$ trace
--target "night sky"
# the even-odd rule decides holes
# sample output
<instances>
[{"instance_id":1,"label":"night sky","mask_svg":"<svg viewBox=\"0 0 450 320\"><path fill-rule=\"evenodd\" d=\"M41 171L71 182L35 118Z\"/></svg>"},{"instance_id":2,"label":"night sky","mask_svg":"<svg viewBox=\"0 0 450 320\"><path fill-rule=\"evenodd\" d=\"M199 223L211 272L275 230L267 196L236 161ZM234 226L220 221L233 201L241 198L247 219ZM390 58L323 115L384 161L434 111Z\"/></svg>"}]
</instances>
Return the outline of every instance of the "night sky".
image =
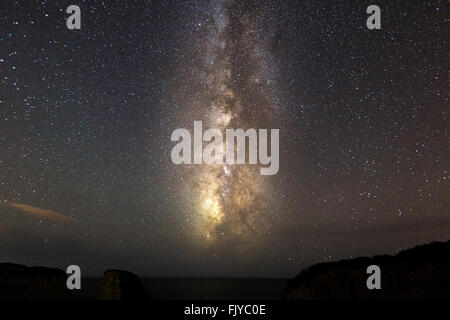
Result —
<instances>
[{"instance_id":1,"label":"night sky","mask_svg":"<svg viewBox=\"0 0 450 320\"><path fill-rule=\"evenodd\" d=\"M0 0L0 261L65 268L76 263L86 275L99 275L107 268L123 268L145 276L221 276L290 277L311 264L374 254L391 254L416 245L450 238L450 173L448 1L323 1L259 0L165 1L16 1ZM280 129L280 171L274 176L260 176L259 166L173 165L171 133L178 128L193 130L194 120L202 120L204 127ZM67 30L65 9L73 3L81 6L81 30ZM381 6L381 30L366 29L366 8L373 3Z\"/></svg>"}]
</instances>

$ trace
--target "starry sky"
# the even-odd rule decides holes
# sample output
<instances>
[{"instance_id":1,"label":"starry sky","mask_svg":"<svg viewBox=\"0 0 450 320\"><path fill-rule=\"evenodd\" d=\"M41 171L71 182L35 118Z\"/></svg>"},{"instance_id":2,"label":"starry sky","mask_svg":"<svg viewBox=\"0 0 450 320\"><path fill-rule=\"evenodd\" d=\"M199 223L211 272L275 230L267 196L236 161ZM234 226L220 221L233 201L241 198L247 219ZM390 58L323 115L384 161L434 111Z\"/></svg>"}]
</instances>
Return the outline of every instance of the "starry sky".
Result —
<instances>
[{"instance_id":1,"label":"starry sky","mask_svg":"<svg viewBox=\"0 0 450 320\"><path fill-rule=\"evenodd\" d=\"M86 275L99 275L107 268L123 268L145 276L291 277L311 264L374 254L390 254L423 243L449 239L450 231L448 45L448 3L444 1L294 1L290 0L62 1L0 1L0 261L65 268L76 263ZM274 176L261 176L257 165L173 165L171 133L178 128L193 129L194 120L202 120L205 128L276 128L280 130L280 171ZM81 7L81 30L67 30L65 9L73 3ZM381 6L381 30L366 29L366 8L373 3Z\"/></svg>"}]
</instances>

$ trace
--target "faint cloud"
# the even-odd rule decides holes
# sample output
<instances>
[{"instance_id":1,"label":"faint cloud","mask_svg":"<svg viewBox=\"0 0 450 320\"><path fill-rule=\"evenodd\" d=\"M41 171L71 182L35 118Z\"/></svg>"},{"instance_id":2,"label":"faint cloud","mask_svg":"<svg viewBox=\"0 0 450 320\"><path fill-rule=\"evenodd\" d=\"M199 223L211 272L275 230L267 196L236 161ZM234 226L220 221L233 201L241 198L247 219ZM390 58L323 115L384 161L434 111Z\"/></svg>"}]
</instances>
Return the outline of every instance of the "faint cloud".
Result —
<instances>
[{"instance_id":1,"label":"faint cloud","mask_svg":"<svg viewBox=\"0 0 450 320\"><path fill-rule=\"evenodd\" d=\"M41 219L50 220L61 222L76 222L76 219L72 217L67 216L61 213L55 211L43 209L41 208L28 205L24 204L14 203L7 203L6 205L11 208L16 209L25 213L30 214Z\"/></svg>"}]
</instances>

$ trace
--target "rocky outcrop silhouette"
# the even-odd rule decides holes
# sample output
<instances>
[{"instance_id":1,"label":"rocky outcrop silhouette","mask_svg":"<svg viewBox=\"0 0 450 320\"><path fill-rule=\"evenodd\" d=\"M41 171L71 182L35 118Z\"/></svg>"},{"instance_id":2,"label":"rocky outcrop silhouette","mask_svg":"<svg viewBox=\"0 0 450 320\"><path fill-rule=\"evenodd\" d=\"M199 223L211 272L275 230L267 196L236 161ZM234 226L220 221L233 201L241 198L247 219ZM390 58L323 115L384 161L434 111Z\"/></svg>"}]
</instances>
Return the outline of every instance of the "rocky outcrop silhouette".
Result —
<instances>
[{"instance_id":1,"label":"rocky outcrop silhouette","mask_svg":"<svg viewBox=\"0 0 450 320\"><path fill-rule=\"evenodd\" d=\"M66 283L67 279L67 274L60 269L43 267L28 267L23 265L8 263L0 263L0 300L47 300L88 299L95 299L95 295L88 297L84 296L82 291L84 288L82 281L82 290L68 290ZM143 300L149 297L138 276L130 272L119 270L107 270L102 277L100 291L97 298L103 300Z\"/></svg>"},{"instance_id":2,"label":"rocky outcrop silhouette","mask_svg":"<svg viewBox=\"0 0 450 320\"><path fill-rule=\"evenodd\" d=\"M288 283L284 296L286 299L323 300L393 300L400 299L429 300L439 299L446 300L450 299L450 241L445 243L437 242L412 248L401 252L394 256L383 255L370 258L366 257L314 265L303 271ZM366 273L367 267L371 265L378 265L381 270L381 289L368 290L366 283L367 279L370 275Z\"/></svg>"},{"instance_id":3,"label":"rocky outcrop silhouette","mask_svg":"<svg viewBox=\"0 0 450 320\"><path fill-rule=\"evenodd\" d=\"M69 293L66 284L66 274L62 271L58 269L42 267L29 267L21 265L9 263L0 263L0 299L9 299L44 300L65 299L69 297Z\"/></svg>"},{"instance_id":4,"label":"rocky outcrop silhouette","mask_svg":"<svg viewBox=\"0 0 450 320\"><path fill-rule=\"evenodd\" d=\"M132 273L127 271L117 270L106 270L103 276L99 296L99 300L142 300L147 299L147 293L140 280L139 277Z\"/></svg>"}]
</instances>

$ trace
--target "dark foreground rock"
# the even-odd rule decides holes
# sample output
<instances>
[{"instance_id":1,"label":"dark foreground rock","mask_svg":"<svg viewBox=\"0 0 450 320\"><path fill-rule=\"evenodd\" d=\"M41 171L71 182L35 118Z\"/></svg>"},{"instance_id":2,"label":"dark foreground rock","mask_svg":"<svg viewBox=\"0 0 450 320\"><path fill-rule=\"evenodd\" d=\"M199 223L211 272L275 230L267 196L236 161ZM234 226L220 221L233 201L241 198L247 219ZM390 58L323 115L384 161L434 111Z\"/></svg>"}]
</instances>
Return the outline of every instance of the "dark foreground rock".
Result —
<instances>
[{"instance_id":1,"label":"dark foreground rock","mask_svg":"<svg viewBox=\"0 0 450 320\"><path fill-rule=\"evenodd\" d=\"M8 263L0 263L0 299L27 299L29 300L64 299L68 298L69 294L66 285L66 274L61 270L52 268L40 267L29 267L21 265Z\"/></svg>"},{"instance_id":2,"label":"dark foreground rock","mask_svg":"<svg viewBox=\"0 0 450 320\"><path fill-rule=\"evenodd\" d=\"M315 265L303 271L288 283L285 295L285 299L301 299L314 300L318 299L331 300L341 299L346 300L362 300L375 299L379 300L408 299L426 300L431 299L450 299L450 241L443 243L437 242L412 248L401 252L394 256L376 256L372 258L359 258ZM367 266L376 265L381 268L381 290L369 290L366 285L366 281L369 276L366 272Z\"/></svg>"},{"instance_id":3,"label":"dark foreground rock","mask_svg":"<svg viewBox=\"0 0 450 320\"><path fill-rule=\"evenodd\" d=\"M99 299L104 300L142 300L147 299L146 291L141 282L139 277L130 272L126 271L118 270L106 270L102 278L101 288L99 295Z\"/></svg>"}]
</instances>

